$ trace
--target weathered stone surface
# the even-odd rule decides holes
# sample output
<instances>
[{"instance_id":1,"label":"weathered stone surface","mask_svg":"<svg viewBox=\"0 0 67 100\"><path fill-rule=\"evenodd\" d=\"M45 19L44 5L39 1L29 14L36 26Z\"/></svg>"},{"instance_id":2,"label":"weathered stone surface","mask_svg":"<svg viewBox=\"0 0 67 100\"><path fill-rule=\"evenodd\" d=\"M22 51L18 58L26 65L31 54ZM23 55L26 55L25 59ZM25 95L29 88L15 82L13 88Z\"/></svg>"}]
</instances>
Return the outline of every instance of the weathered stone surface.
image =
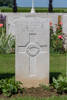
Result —
<instances>
[{"instance_id":1,"label":"weathered stone surface","mask_svg":"<svg viewBox=\"0 0 67 100\"><path fill-rule=\"evenodd\" d=\"M67 52L67 14L64 14L63 17L63 27L64 39L64 47Z\"/></svg>"},{"instance_id":2,"label":"weathered stone surface","mask_svg":"<svg viewBox=\"0 0 67 100\"><path fill-rule=\"evenodd\" d=\"M2 14L7 16L6 19L7 17L6 23L6 27L7 31L6 29L7 33L7 34L11 34L10 33L14 35L16 35L14 28L15 30L14 25L14 23L16 20L21 18L22 17L35 17L48 18L50 19L51 22L52 20L54 31L56 31L56 25L58 22L58 17L59 15L63 16L65 14L63 13L36 13L38 14L34 13L36 14L24 13L2 13Z\"/></svg>"},{"instance_id":3,"label":"weathered stone surface","mask_svg":"<svg viewBox=\"0 0 67 100\"><path fill-rule=\"evenodd\" d=\"M29 17L25 16L27 17L23 17L17 20L16 20L15 24L16 34L16 80L21 81L25 84L22 84L26 87L36 87L40 84L48 84L49 82L49 20L47 18L43 18L34 16L35 17L31 16Z\"/></svg>"},{"instance_id":4,"label":"weathered stone surface","mask_svg":"<svg viewBox=\"0 0 67 100\"><path fill-rule=\"evenodd\" d=\"M67 34L67 15L63 15L63 30L64 34Z\"/></svg>"}]
</instances>

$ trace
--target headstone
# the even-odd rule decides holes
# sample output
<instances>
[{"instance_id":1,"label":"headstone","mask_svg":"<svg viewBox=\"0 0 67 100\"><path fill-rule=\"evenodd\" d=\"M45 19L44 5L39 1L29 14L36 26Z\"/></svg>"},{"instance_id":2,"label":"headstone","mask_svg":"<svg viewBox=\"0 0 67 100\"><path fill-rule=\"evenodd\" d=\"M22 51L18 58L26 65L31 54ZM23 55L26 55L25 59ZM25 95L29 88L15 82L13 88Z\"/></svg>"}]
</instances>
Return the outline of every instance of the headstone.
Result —
<instances>
[{"instance_id":1,"label":"headstone","mask_svg":"<svg viewBox=\"0 0 67 100\"><path fill-rule=\"evenodd\" d=\"M15 35L15 27L14 23L18 18L18 16L12 13L13 14L8 14L6 18L6 33L9 34ZM19 17L20 19L20 14Z\"/></svg>"},{"instance_id":2,"label":"headstone","mask_svg":"<svg viewBox=\"0 0 67 100\"><path fill-rule=\"evenodd\" d=\"M64 45L66 52L67 50L67 15L63 15L63 27L64 39Z\"/></svg>"},{"instance_id":3,"label":"headstone","mask_svg":"<svg viewBox=\"0 0 67 100\"><path fill-rule=\"evenodd\" d=\"M15 32L14 23L16 20L22 18L20 17L24 17L28 16L29 18L30 14L31 13L23 13L25 14L21 13L15 13L17 14L13 13L4 13L2 14L6 16L6 33L9 34L11 33L12 35L16 35ZM58 24L58 16L62 16L64 14L59 13L61 14L55 13L56 14L48 13L36 13L38 14L34 13L32 13L36 15L36 17L47 18L51 19L50 20L53 24L53 30L55 33L56 29L56 24ZM33 16L32 14L31 16ZM62 17L61 18L62 20Z\"/></svg>"},{"instance_id":4,"label":"headstone","mask_svg":"<svg viewBox=\"0 0 67 100\"><path fill-rule=\"evenodd\" d=\"M30 17L23 17L20 19L19 19L15 22L16 34L16 80L23 82L23 85L26 87L36 87L40 85L38 84L45 84L45 85L49 83L49 22L48 18L43 18L32 16L33 17L28 16Z\"/></svg>"},{"instance_id":5,"label":"headstone","mask_svg":"<svg viewBox=\"0 0 67 100\"><path fill-rule=\"evenodd\" d=\"M67 33L67 15L63 15L63 31L66 35Z\"/></svg>"}]
</instances>

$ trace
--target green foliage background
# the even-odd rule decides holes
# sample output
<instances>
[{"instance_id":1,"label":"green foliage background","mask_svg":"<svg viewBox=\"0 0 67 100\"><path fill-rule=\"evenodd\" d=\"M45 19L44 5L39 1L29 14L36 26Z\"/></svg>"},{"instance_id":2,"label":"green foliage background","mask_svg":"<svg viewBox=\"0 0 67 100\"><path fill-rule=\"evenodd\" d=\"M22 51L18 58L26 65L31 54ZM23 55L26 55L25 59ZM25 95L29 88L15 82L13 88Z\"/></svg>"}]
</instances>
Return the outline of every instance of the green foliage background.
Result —
<instances>
[{"instance_id":1,"label":"green foliage background","mask_svg":"<svg viewBox=\"0 0 67 100\"><path fill-rule=\"evenodd\" d=\"M13 0L0 0L0 6L5 6L12 7L13 5Z\"/></svg>"}]
</instances>

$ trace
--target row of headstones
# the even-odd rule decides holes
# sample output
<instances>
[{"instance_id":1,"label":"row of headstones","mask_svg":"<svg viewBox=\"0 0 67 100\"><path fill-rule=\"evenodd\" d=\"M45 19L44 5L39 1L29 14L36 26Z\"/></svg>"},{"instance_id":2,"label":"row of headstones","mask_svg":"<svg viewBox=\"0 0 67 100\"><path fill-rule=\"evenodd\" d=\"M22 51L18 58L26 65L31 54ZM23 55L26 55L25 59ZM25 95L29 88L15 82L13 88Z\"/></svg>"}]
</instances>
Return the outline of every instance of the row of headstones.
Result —
<instances>
[{"instance_id":1,"label":"row of headstones","mask_svg":"<svg viewBox=\"0 0 67 100\"><path fill-rule=\"evenodd\" d=\"M63 25L65 25L63 29L64 37L64 46L66 50L67 46L66 48L67 38L67 34L66 29L67 31L66 26L67 23L66 22L67 14L63 15L64 14L53 14L55 15L48 13L50 14L35 14L36 16L48 18L50 19L51 22L52 20L53 26L53 30L55 33L56 29L56 23L57 25L59 21L62 21L63 23ZM22 13L18 14L8 14L10 13L6 14L7 18L6 16L6 25L7 31L6 29L7 34L12 33L10 34L16 35L15 32L14 28L15 30L14 26L15 27L14 23L19 17L19 19L23 16L23 17L28 16L30 15L28 14L24 14L24 16Z\"/></svg>"},{"instance_id":2,"label":"row of headstones","mask_svg":"<svg viewBox=\"0 0 67 100\"><path fill-rule=\"evenodd\" d=\"M7 32L7 34L10 34L10 33L14 35L17 35L15 34L15 30L14 30L15 28L14 28L14 23L18 18L21 18L22 16L26 16L29 14L26 15L26 14L23 15L22 13L21 14L14 14L14 13L11 13L11 14L10 13L6 13L4 15L6 15L7 17L6 17L6 32ZM63 23L66 27L65 22L66 22L66 17L65 16L67 16L66 14L64 15L63 14L55 14L53 15L53 14L40 14L38 16L45 17L46 18L48 17L50 19L50 21L52 21L53 22L53 30L55 32L56 31L56 26L55 26L58 23L59 20L61 20L62 21L63 20ZM65 33L64 35L64 46L66 48L66 43L67 43L67 36L65 30L66 30L64 26L63 33ZM2 13L3 14L3 13Z\"/></svg>"},{"instance_id":3,"label":"row of headstones","mask_svg":"<svg viewBox=\"0 0 67 100\"><path fill-rule=\"evenodd\" d=\"M20 19L22 17L29 16L29 14L18 13L20 14L16 13L17 14L11 13L12 14L8 13L3 14L7 16L6 18L7 30L8 28L7 33L7 34L12 33L13 34L15 33L11 31L14 25L14 22L19 18ZM49 14L45 13L43 14L35 14L37 17L37 15L45 18L49 18L50 20L51 21L52 21L54 29L54 32L56 30L55 26L58 22L58 19L60 15L61 17L61 21L65 18L63 14L62 13L60 14L57 13L53 14L47 13ZM64 23L64 22L63 21L63 23Z\"/></svg>"},{"instance_id":4,"label":"row of headstones","mask_svg":"<svg viewBox=\"0 0 67 100\"><path fill-rule=\"evenodd\" d=\"M13 31L14 29L13 30L14 26L14 22L19 18L20 20L21 17L25 17L31 15L29 14L22 14L24 13L17 14L19 13L15 14L11 13L12 14L9 13L5 15L8 16L6 18L7 30L7 34L12 33L14 35L15 35L15 31ZM33 14L36 16L47 18L51 19L49 20L53 22L54 32L56 29L55 24L59 23L58 22L58 18L59 14L54 14L54 15L49 13L47 14L48 13L41 14L37 13L39 14ZM61 13L60 15L62 15Z\"/></svg>"}]
</instances>

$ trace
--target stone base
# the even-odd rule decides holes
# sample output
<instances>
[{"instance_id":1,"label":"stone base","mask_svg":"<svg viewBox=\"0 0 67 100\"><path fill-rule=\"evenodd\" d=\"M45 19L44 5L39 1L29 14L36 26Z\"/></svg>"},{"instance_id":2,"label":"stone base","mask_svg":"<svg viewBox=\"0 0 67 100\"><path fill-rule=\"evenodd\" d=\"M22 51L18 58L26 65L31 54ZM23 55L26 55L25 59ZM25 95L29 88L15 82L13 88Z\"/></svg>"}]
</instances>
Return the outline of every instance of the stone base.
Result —
<instances>
[{"instance_id":1,"label":"stone base","mask_svg":"<svg viewBox=\"0 0 67 100\"><path fill-rule=\"evenodd\" d=\"M23 83L23 87L29 88L34 87L35 88L40 86L41 85L48 85L49 83L49 79L48 78L44 79L46 78L40 79L36 79L32 78L28 79L23 79L22 81L20 80L22 79L18 78L15 80L20 81Z\"/></svg>"},{"instance_id":2,"label":"stone base","mask_svg":"<svg viewBox=\"0 0 67 100\"><path fill-rule=\"evenodd\" d=\"M35 9L33 7L31 10L31 13L35 13Z\"/></svg>"}]
</instances>

